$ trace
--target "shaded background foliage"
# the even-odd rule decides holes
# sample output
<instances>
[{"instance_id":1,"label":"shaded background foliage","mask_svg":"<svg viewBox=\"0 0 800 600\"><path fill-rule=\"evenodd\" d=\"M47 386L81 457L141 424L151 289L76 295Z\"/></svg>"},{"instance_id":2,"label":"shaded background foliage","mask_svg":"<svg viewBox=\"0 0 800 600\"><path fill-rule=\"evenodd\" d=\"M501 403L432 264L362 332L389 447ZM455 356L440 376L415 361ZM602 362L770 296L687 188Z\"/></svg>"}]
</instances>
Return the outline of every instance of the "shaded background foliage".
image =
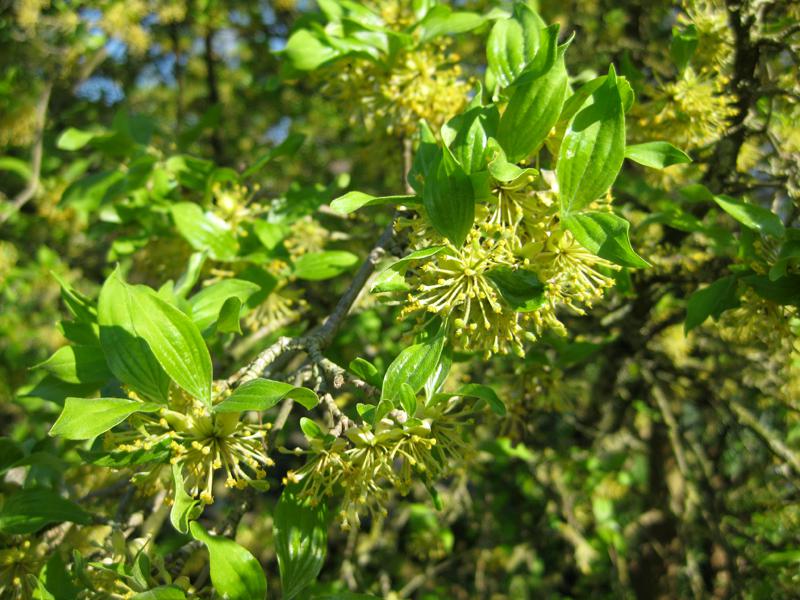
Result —
<instances>
[{"instance_id":1,"label":"shaded background foliage","mask_svg":"<svg viewBox=\"0 0 800 600\"><path fill-rule=\"evenodd\" d=\"M792 1L713 2L541 1L537 7L546 22L559 22L563 35L576 32L567 60L576 87L615 64L637 92L628 141L670 140L691 154L694 163L654 172L628 162L614 187L615 201L632 224L633 245L653 267L619 274L616 286L588 316L564 315L568 336L545 335L518 357L455 356L452 379L493 385L507 405L507 417L481 417L470 436L474 451L438 490L444 507L437 511L423 487L404 498L392 494L386 519L365 519L360 530L332 531L318 592L352 589L385 597L443 598L628 597L792 598L800 584L800 450L797 283L800 141L798 8ZM146 516L153 502L132 493L125 477L83 464L74 448L45 435L66 395L80 395L79 384L56 384L39 370L30 370L66 342L54 324L66 316L53 273L93 298L116 262L122 263L130 279L157 287L183 272L192 249L165 212L145 208L158 183L149 163L185 155L209 161L184 170L177 197L208 207L229 193L232 208L260 205L267 220L292 228L293 258L322 248L366 255L391 214L378 206L346 219L327 207L348 188L383 195L402 192L406 165L401 137L356 120L325 84L336 83L348 67L338 64L310 75L293 73L280 53L293 29L318 18L312 2L158 1L62 3L27 0L0 4L0 189L3 195L0 252L0 417L3 433L33 464L6 472L3 494L38 485L60 490L97 512ZM214 338L215 373L230 373L280 334L303 332L330 312L349 281L343 276L317 283L287 283L288 324L270 312L241 338ZM366 297L325 354L341 366L362 355L383 370L409 342L408 326L396 318L399 307ZM277 455L269 492L247 495L248 509L242 516L239 496L224 494L210 510L212 517L263 563L274 595L277 569L271 524L283 474L295 465L291 456ZM782 259L788 285L778 297L749 286L700 315L716 317L684 334L688 298L711 282L747 270L765 277ZM778 214L787 234L783 244L732 219L712 198L725 193ZM473 84L484 77L486 27L451 40L465 79ZM228 167L242 174L274 148L286 150L237 184L192 183L193 169ZM94 538L79 529L57 543L32 535L32 574L52 554ZM111 136L69 152L69 128ZM277 444L292 447L303 441L294 414ZM157 539L167 556L180 542L171 530ZM495 2L456 2L459 9L487 12ZM5 550L24 547L21 538L3 534ZM340 403L351 412L359 393L351 390ZM20 459L9 449L3 469Z\"/></svg>"}]
</instances>

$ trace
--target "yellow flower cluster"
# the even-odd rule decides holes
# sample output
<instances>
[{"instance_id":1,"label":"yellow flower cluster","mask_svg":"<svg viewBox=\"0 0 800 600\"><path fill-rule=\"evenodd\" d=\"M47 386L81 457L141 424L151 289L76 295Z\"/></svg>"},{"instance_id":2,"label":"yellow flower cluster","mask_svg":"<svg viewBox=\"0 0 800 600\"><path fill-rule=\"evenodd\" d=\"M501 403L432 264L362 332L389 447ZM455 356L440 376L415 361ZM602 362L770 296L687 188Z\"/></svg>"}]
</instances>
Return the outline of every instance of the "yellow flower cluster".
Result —
<instances>
[{"instance_id":1,"label":"yellow flower cluster","mask_svg":"<svg viewBox=\"0 0 800 600\"><path fill-rule=\"evenodd\" d=\"M639 108L636 113L640 130L652 139L669 139L682 148L699 148L715 141L726 131L728 120L737 112L734 106L735 98L723 91L728 79L722 74L704 74L696 72L693 68L687 67L678 79L651 91L652 100Z\"/></svg>"},{"instance_id":2,"label":"yellow flower cluster","mask_svg":"<svg viewBox=\"0 0 800 600\"><path fill-rule=\"evenodd\" d=\"M141 24L142 20L149 12L147 4L144 0L129 0L125 2L115 2L104 11L100 21L101 26L111 35L118 38L128 46L130 52L138 57L145 54L151 42L149 34Z\"/></svg>"},{"instance_id":3,"label":"yellow flower cluster","mask_svg":"<svg viewBox=\"0 0 800 600\"><path fill-rule=\"evenodd\" d=\"M113 452L129 452L148 451L161 447L169 450L171 464L183 465L186 491L208 505L213 502L214 471L223 470L226 477L225 486L241 489L266 476L265 468L275 464L267 455L267 432L272 424L259 425L243 422L238 413L211 413L206 406L179 389L172 388L168 406L155 413L138 413L129 419L130 430L106 434L106 447ZM140 478L144 484L151 482L157 471L149 477Z\"/></svg>"},{"instance_id":4,"label":"yellow flower cluster","mask_svg":"<svg viewBox=\"0 0 800 600\"><path fill-rule=\"evenodd\" d=\"M748 291L741 297L741 306L724 312L719 320L718 329L721 338L755 357L759 356L759 360L753 360L743 375L743 380L761 388L765 387L765 371L770 379L774 377L779 396L790 405L799 408L797 392L800 388L800 316L795 306L780 305L760 297L754 291Z\"/></svg>"},{"instance_id":5,"label":"yellow flower cluster","mask_svg":"<svg viewBox=\"0 0 800 600\"><path fill-rule=\"evenodd\" d=\"M329 443L319 439L312 440L310 450L306 451L312 458L301 468L287 473L283 484L301 484L301 494L313 503L321 502L324 498L340 493L342 497L340 517L344 529L360 525L359 512L365 510L374 515L385 514L384 506L392 490L407 495L416 476L429 484L452 472L453 464L467 456L469 448L463 438L463 417L470 413L453 409L457 401L437 406L425 406L420 418L410 418L402 411L395 411L373 426L363 423L346 431L344 435ZM301 454L305 452L297 448L294 453Z\"/></svg>"},{"instance_id":6,"label":"yellow flower cluster","mask_svg":"<svg viewBox=\"0 0 800 600\"><path fill-rule=\"evenodd\" d=\"M37 542L28 537L9 538L9 544L5 547L0 547L0 597L12 600L21 600L33 597L33 588L28 580L29 576L37 576L40 569L44 563L46 550L45 544Z\"/></svg>"},{"instance_id":7,"label":"yellow flower cluster","mask_svg":"<svg viewBox=\"0 0 800 600\"><path fill-rule=\"evenodd\" d=\"M322 251L331 236L329 230L324 227L309 214L294 221L290 227L290 233L283 243L294 261L306 253L313 253Z\"/></svg>"},{"instance_id":8,"label":"yellow flower cluster","mask_svg":"<svg viewBox=\"0 0 800 600\"><path fill-rule=\"evenodd\" d=\"M351 122L365 127L369 130L379 127L385 130L388 134L403 138L409 138L416 132L420 119L426 120L435 131L445 122L464 107L471 84L462 78L461 68L457 63L459 57L454 54L446 55L447 42L437 42L414 49L403 50L388 69L364 59L353 59L344 69L338 62L333 68L336 73L327 73L324 91L348 108Z\"/></svg>"},{"instance_id":9,"label":"yellow flower cluster","mask_svg":"<svg viewBox=\"0 0 800 600\"><path fill-rule=\"evenodd\" d=\"M395 30L401 30L413 24L416 20L412 0L367 0L363 3L373 12L379 15L385 24Z\"/></svg>"},{"instance_id":10,"label":"yellow flower cluster","mask_svg":"<svg viewBox=\"0 0 800 600\"><path fill-rule=\"evenodd\" d=\"M442 251L428 258L414 261L408 273L411 289L402 317L413 313L431 313L440 316L448 325L457 346L468 351L482 351L487 355L512 351L522 356L523 338L535 339L546 328L564 333L563 325L556 316L556 308L562 304L580 315L594 304L614 282L611 272L616 266L584 249L570 233L560 228L558 198L555 179L552 172L543 172L540 181L526 175L521 180L505 184L496 183L491 198L477 206L476 223L462 247L456 247L429 226L423 210L415 220L402 222L400 226L409 228L412 249L443 245ZM531 271L545 288L539 307L527 312L518 312L504 300L492 280L492 272L498 269ZM598 209L608 209L607 199L596 204Z\"/></svg>"},{"instance_id":11,"label":"yellow flower cluster","mask_svg":"<svg viewBox=\"0 0 800 600\"><path fill-rule=\"evenodd\" d=\"M677 17L680 24L687 25L692 25L696 28L698 40L698 48L692 61L699 70L710 73L718 72L730 64L734 55L733 34L728 19L727 10L723 1L719 0L690 0L684 3L684 12Z\"/></svg>"}]
</instances>

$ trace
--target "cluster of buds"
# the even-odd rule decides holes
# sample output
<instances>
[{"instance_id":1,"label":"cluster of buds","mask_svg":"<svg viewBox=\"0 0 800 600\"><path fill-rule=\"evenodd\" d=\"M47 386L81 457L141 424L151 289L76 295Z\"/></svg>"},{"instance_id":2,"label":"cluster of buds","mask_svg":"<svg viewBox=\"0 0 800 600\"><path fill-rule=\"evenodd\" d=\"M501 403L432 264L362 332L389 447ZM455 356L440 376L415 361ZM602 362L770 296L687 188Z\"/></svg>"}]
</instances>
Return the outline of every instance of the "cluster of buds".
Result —
<instances>
[{"instance_id":1,"label":"cluster of buds","mask_svg":"<svg viewBox=\"0 0 800 600\"><path fill-rule=\"evenodd\" d=\"M213 502L213 488L215 471L224 471L226 487L242 489L250 485L256 485L266 477L266 468L274 464L267 454L267 433L272 424L253 424L242 421L239 413L212 413L207 406L174 387L170 393L169 404L156 413L137 413L128 420L129 430L106 433L105 446L113 453L147 452L160 449L168 453L169 463L183 466L186 491L208 505ZM134 481L145 487L158 481L164 469L159 465L152 471L140 474Z\"/></svg>"},{"instance_id":2,"label":"cluster of buds","mask_svg":"<svg viewBox=\"0 0 800 600\"><path fill-rule=\"evenodd\" d=\"M350 428L340 437L324 435L310 439L309 450L295 449L292 453L309 455L309 461L298 470L288 472L283 483L299 485L303 496L313 504L323 502L326 498L340 494L342 499L339 516L344 530L360 524L360 513L366 511L373 516L385 516L385 505L392 490L404 495L409 493L416 477L429 485L451 472L454 465L468 454L469 448L463 437L464 425L470 411L458 407L459 399L421 407L416 417L409 417L403 410L396 410L372 425L366 421Z\"/></svg>"},{"instance_id":3,"label":"cluster of buds","mask_svg":"<svg viewBox=\"0 0 800 600\"><path fill-rule=\"evenodd\" d=\"M545 330L566 331L555 311L563 305L579 315L592 306L614 282L613 271L618 267L588 251L560 226L557 184L552 172L541 171L539 176L525 175L518 180L507 183L495 182L492 195L476 207L476 223L461 247L456 247L428 225L423 209L415 219L402 221L399 226L408 228L412 249L442 245L443 250L429 257L414 261L407 273L411 287L402 315L433 313L449 324L451 335L459 348L469 351L481 351L488 355L511 351L523 356L523 339L533 340ZM535 310L520 312L506 302L491 277L497 269L524 270L533 274L544 287L542 300ZM594 210L607 210L610 198L595 203Z\"/></svg>"}]
</instances>

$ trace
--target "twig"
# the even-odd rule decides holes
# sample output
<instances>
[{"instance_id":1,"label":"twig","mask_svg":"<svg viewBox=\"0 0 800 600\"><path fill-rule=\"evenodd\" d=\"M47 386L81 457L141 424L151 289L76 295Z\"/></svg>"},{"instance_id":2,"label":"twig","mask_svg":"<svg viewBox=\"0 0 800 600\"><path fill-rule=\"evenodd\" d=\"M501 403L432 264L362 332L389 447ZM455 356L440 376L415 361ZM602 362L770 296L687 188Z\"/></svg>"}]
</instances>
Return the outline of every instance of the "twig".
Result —
<instances>
[{"instance_id":1,"label":"twig","mask_svg":"<svg viewBox=\"0 0 800 600\"><path fill-rule=\"evenodd\" d=\"M794 451L782 442L779 435L761 422L754 414L736 400L730 399L728 404L740 423L755 433L773 454L784 461L794 470L796 474L800 475L800 459Z\"/></svg>"},{"instance_id":2,"label":"twig","mask_svg":"<svg viewBox=\"0 0 800 600\"><path fill-rule=\"evenodd\" d=\"M35 112L36 126L36 138L31 157L31 176L25 188L12 200L10 210L0 215L0 224L5 223L10 217L18 212L26 203L32 199L39 189L43 150L43 141L46 116L53 85L52 82L48 82L45 87L38 101Z\"/></svg>"}]
</instances>

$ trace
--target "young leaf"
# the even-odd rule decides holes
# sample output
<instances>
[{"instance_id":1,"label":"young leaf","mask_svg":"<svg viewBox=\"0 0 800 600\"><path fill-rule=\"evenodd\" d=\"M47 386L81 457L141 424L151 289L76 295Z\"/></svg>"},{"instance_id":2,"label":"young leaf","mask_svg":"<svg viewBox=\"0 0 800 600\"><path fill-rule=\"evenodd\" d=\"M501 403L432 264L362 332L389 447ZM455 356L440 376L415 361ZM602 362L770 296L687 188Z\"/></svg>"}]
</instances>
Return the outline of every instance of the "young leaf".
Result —
<instances>
[{"instance_id":1,"label":"young leaf","mask_svg":"<svg viewBox=\"0 0 800 600\"><path fill-rule=\"evenodd\" d=\"M687 313L684 328L686 333L700 325L710 316L716 319L726 310L738 306L739 301L737 292L738 284L736 275L731 275L718 280L706 287L696 291L689 297L687 305Z\"/></svg>"},{"instance_id":2,"label":"young leaf","mask_svg":"<svg viewBox=\"0 0 800 600\"><path fill-rule=\"evenodd\" d=\"M489 386L478 384L466 384L457 390L456 395L466 397L475 397L483 400L488 404L492 411L501 416L506 415L506 409L504 404L497 395L495 391Z\"/></svg>"},{"instance_id":3,"label":"young leaf","mask_svg":"<svg viewBox=\"0 0 800 600\"><path fill-rule=\"evenodd\" d=\"M446 237L456 246L461 246L473 225L475 213L475 205L473 188L469 177L447 149L441 149L436 166L432 167L425 181L423 193L423 203L431 223L437 231Z\"/></svg>"},{"instance_id":4,"label":"young leaf","mask_svg":"<svg viewBox=\"0 0 800 600\"><path fill-rule=\"evenodd\" d=\"M458 11L453 11L450 7L443 4L438 4L433 7L420 22L418 28L420 32L420 42L424 43L443 35L451 35L468 32L482 25L485 21L485 17L474 12Z\"/></svg>"},{"instance_id":5,"label":"young leaf","mask_svg":"<svg viewBox=\"0 0 800 600\"><path fill-rule=\"evenodd\" d=\"M205 544L209 552L210 564L210 577L214 588L220 596L229 600L264 600L267 592L267 582L262 567L253 555L247 550L232 540L223 537L208 534L198 522L194 521L189 524L190 533L197 540Z\"/></svg>"},{"instance_id":6,"label":"young leaf","mask_svg":"<svg viewBox=\"0 0 800 600\"><path fill-rule=\"evenodd\" d=\"M440 153L440 149L435 136L427 123L423 119L419 126L419 145L414 155L411 168L407 176L407 182L418 194L422 194L423 190L423 181L428 178L430 174L437 165Z\"/></svg>"},{"instance_id":7,"label":"young leaf","mask_svg":"<svg viewBox=\"0 0 800 600\"><path fill-rule=\"evenodd\" d=\"M44 488L27 488L6 496L0 510L0 533L12 535L20 535L32 533L51 523L70 522L85 525L90 524L93 518L78 505L59 495L56 491Z\"/></svg>"},{"instance_id":8,"label":"young leaf","mask_svg":"<svg viewBox=\"0 0 800 600\"><path fill-rule=\"evenodd\" d=\"M321 502L314 507L310 498L300 499L293 487L286 487L283 492L275 510L273 525L273 531L282 585L282 598L289 600L296 597L315 581L324 563L327 543L327 511L325 503Z\"/></svg>"},{"instance_id":9,"label":"young leaf","mask_svg":"<svg viewBox=\"0 0 800 600\"><path fill-rule=\"evenodd\" d=\"M538 278L534 272L523 269L512 269L504 267L499 267L487 272L487 276L506 302L517 312L531 312L539 309L545 303L545 286Z\"/></svg>"},{"instance_id":10,"label":"young leaf","mask_svg":"<svg viewBox=\"0 0 800 600\"><path fill-rule=\"evenodd\" d=\"M69 151L74 151L82 148L93 139L99 135L95 132L85 131L70 127L59 136L56 142L56 147L62 150Z\"/></svg>"},{"instance_id":11,"label":"young leaf","mask_svg":"<svg viewBox=\"0 0 800 600\"><path fill-rule=\"evenodd\" d=\"M220 310L216 323L216 331L224 333L242 333L240 321L242 302L238 297L231 297L225 300Z\"/></svg>"},{"instance_id":12,"label":"young leaf","mask_svg":"<svg viewBox=\"0 0 800 600\"><path fill-rule=\"evenodd\" d=\"M130 600L186 600L186 596L184 592L181 588L170 585L168 586L160 586L131 596Z\"/></svg>"},{"instance_id":13,"label":"young leaf","mask_svg":"<svg viewBox=\"0 0 800 600\"><path fill-rule=\"evenodd\" d=\"M213 411L217 413L240 412L251 410L258 411L263 411L267 410L285 398L290 398L310 410L319 402L317 395L312 390L302 387L296 387L287 383L259 378L237 387L229 397L214 406Z\"/></svg>"},{"instance_id":14,"label":"young leaf","mask_svg":"<svg viewBox=\"0 0 800 600\"><path fill-rule=\"evenodd\" d=\"M351 191L333 200L330 204L331 209L341 214L348 214L366 206L370 206L392 204L414 204L418 203L418 198L414 195L398 195L379 197L372 196L363 192Z\"/></svg>"},{"instance_id":15,"label":"young leaf","mask_svg":"<svg viewBox=\"0 0 800 600\"><path fill-rule=\"evenodd\" d=\"M553 57L538 58L523 71L514 87L507 107L500 120L497 136L498 141L503 148L510 162L516 163L530 156L543 142L559 118L566 96L568 80L564 59L564 49L556 49L558 25L544 30L547 46L542 48L540 52Z\"/></svg>"},{"instance_id":16,"label":"young leaf","mask_svg":"<svg viewBox=\"0 0 800 600\"><path fill-rule=\"evenodd\" d=\"M223 280L204 288L189 299L192 320L200 330L204 330L217 320L223 305L229 298L238 298L241 306L251 295L260 290L260 286L249 281L233 278Z\"/></svg>"},{"instance_id":17,"label":"young leaf","mask_svg":"<svg viewBox=\"0 0 800 600\"><path fill-rule=\"evenodd\" d=\"M87 346L76 345L61 347L48 359L35 367L44 369L57 378L69 383L98 383L103 382L110 378L112 374L107 365L101 349L97 346Z\"/></svg>"},{"instance_id":18,"label":"young leaf","mask_svg":"<svg viewBox=\"0 0 800 600\"><path fill-rule=\"evenodd\" d=\"M344 251L324 251L322 252L308 253L301 256L294 264L294 273L297 278L312 281L316 281L328 279L338 276L353 267L358 261L358 257L354 254Z\"/></svg>"},{"instance_id":19,"label":"young leaf","mask_svg":"<svg viewBox=\"0 0 800 600\"><path fill-rule=\"evenodd\" d=\"M600 212L586 212L568 215L563 222L563 226L570 231L581 245L594 254L620 265L632 268L644 268L650 266L647 262L636 254L632 248L629 237L630 222L612 213Z\"/></svg>"},{"instance_id":20,"label":"young leaf","mask_svg":"<svg viewBox=\"0 0 800 600\"><path fill-rule=\"evenodd\" d=\"M136 313L129 289L116 271L106 281L101 290L98 305L98 322L100 326L100 342L108 365L112 373L122 382L128 385L143 398L161 402L166 401L169 385L169 377L161 366L147 343L138 333L134 322Z\"/></svg>"},{"instance_id":21,"label":"young leaf","mask_svg":"<svg viewBox=\"0 0 800 600\"><path fill-rule=\"evenodd\" d=\"M612 65L606 80L593 94L591 104L576 114L561 145L556 169L559 186L561 209L563 215L578 211L604 194L615 180L624 160L625 140L625 126L623 106Z\"/></svg>"},{"instance_id":22,"label":"young leaf","mask_svg":"<svg viewBox=\"0 0 800 600\"><path fill-rule=\"evenodd\" d=\"M147 343L160 364L174 382L195 398L210 406L211 398L212 366L208 350L200 332L193 322L182 312L156 295L152 290L143 286L129 287L129 298L134 310L134 322L137 332Z\"/></svg>"},{"instance_id":23,"label":"young leaf","mask_svg":"<svg viewBox=\"0 0 800 600\"><path fill-rule=\"evenodd\" d=\"M694 54L698 45L699 40L697 28L693 23L683 30L673 29L670 50L670 54L673 62L679 71L683 71L686 67Z\"/></svg>"},{"instance_id":24,"label":"young leaf","mask_svg":"<svg viewBox=\"0 0 800 600\"><path fill-rule=\"evenodd\" d=\"M200 206L191 202L182 202L172 205L171 210L172 216L178 231L195 250L202 251L207 251L211 258L221 261L230 261L236 258L239 248L239 244L227 224L210 213L204 213Z\"/></svg>"},{"instance_id":25,"label":"young leaf","mask_svg":"<svg viewBox=\"0 0 800 600\"><path fill-rule=\"evenodd\" d=\"M78 440L91 439L109 430L136 412L155 412L161 408L161 404L141 402L137 400L118 398L84 398L68 397L65 402L62 412L50 430L49 435L62 437L66 439Z\"/></svg>"},{"instance_id":26,"label":"young leaf","mask_svg":"<svg viewBox=\"0 0 800 600\"><path fill-rule=\"evenodd\" d=\"M449 147L455 158L468 175L485 169L488 155L487 143L490 138L495 136L499 120L499 113L495 105L484 107L477 105L454 117L443 126L442 131L443 140ZM476 94L481 94L480 87Z\"/></svg>"},{"instance_id":27,"label":"young leaf","mask_svg":"<svg viewBox=\"0 0 800 600\"><path fill-rule=\"evenodd\" d=\"M303 71L311 71L340 56L340 52L332 47L317 34L306 29L300 29L292 34L287 41L284 52L294 68Z\"/></svg>"},{"instance_id":28,"label":"young leaf","mask_svg":"<svg viewBox=\"0 0 800 600\"><path fill-rule=\"evenodd\" d=\"M488 66L500 87L508 87L534 58L540 47L541 30L546 27L544 22L525 2L515 2L513 18L497 20L490 33L487 42L487 60Z\"/></svg>"},{"instance_id":29,"label":"young leaf","mask_svg":"<svg viewBox=\"0 0 800 600\"><path fill-rule=\"evenodd\" d=\"M181 533L186 534L189 532L190 521L196 519L202 511L202 507L200 502L188 494L185 490L181 466L177 464L172 464L172 470L174 485L174 498L172 507L170 513L170 520L174 528Z\"/></svg>"},{"instance_id":30,"label":"young leaf","mask_svg":"<svg viewBox=\"0 0 800 600\"><path fill-rule=\"evenodd\" d=\"M435 370L440 358L445 342L445 336L440 333L432 338L421 343L410 346L402 351L389 366L384 377L381 399L396 402L401 401L401 386L407 383L415 394L423 387L428 378Z\"/></svg>"},{"instance_id":31,"label":"young leaf","mask_svg":"<svg viewBox=\"0 0 800 600\"><path fill-rule=\"evenodd\" d=\"M650 142L628 146L625 149L625 157L638 163L645 166L657 169L662 169L677 164L691 163L691 159L686 153L667 142L661 141Z\"/></svg>"},{"instance_id":32,"label":"young leaf","mask_svg":"<svg viewBox=\"0 0 800 600\"><path fill-rule=\"evenodd\" d=\"M417 401L416 394L408 383L402 383L400 387L400 393L399 402L404 411L412 418L416 413L417 407Z\"/></svg>"},{"instance_id":33,"label":"young leaf","mask_svg":"<svg viewBox=\"0 0 800 600\"><path fill-rule=\"evenodd\" d=\"M301 417L299 422L301 430L308 440L318 439L322 439L325 435L319 425L314 421L306 417Z\"/></svg>"},{"instance_id":34,"label":"young leaf","mask_svg":"<svg viewBox=\"0 0 800 600\"><path fill-rule=\"evenodd\" d=\"M436 246L425 248L415 251L393 263L377 275L372 284L370 291L374 293L402 291L409 289L409 285L405 283L404 275L409 265L412 261L430 257L444 250L447 246Z\"/></svg>"},{"instance_id":35,"label":"young leaf","mask_svg":"<svg viewBox=\"0 0 800 600\"><path fill-rule=\"evenodd\" d=\"M723 195L714 196L714 201L727 213L739 222L747 227L765 235L769 235L779 239L784 237L785 233L785 228L779 216L771 211L762 207Z\"/></svg>"}]
</instances>

